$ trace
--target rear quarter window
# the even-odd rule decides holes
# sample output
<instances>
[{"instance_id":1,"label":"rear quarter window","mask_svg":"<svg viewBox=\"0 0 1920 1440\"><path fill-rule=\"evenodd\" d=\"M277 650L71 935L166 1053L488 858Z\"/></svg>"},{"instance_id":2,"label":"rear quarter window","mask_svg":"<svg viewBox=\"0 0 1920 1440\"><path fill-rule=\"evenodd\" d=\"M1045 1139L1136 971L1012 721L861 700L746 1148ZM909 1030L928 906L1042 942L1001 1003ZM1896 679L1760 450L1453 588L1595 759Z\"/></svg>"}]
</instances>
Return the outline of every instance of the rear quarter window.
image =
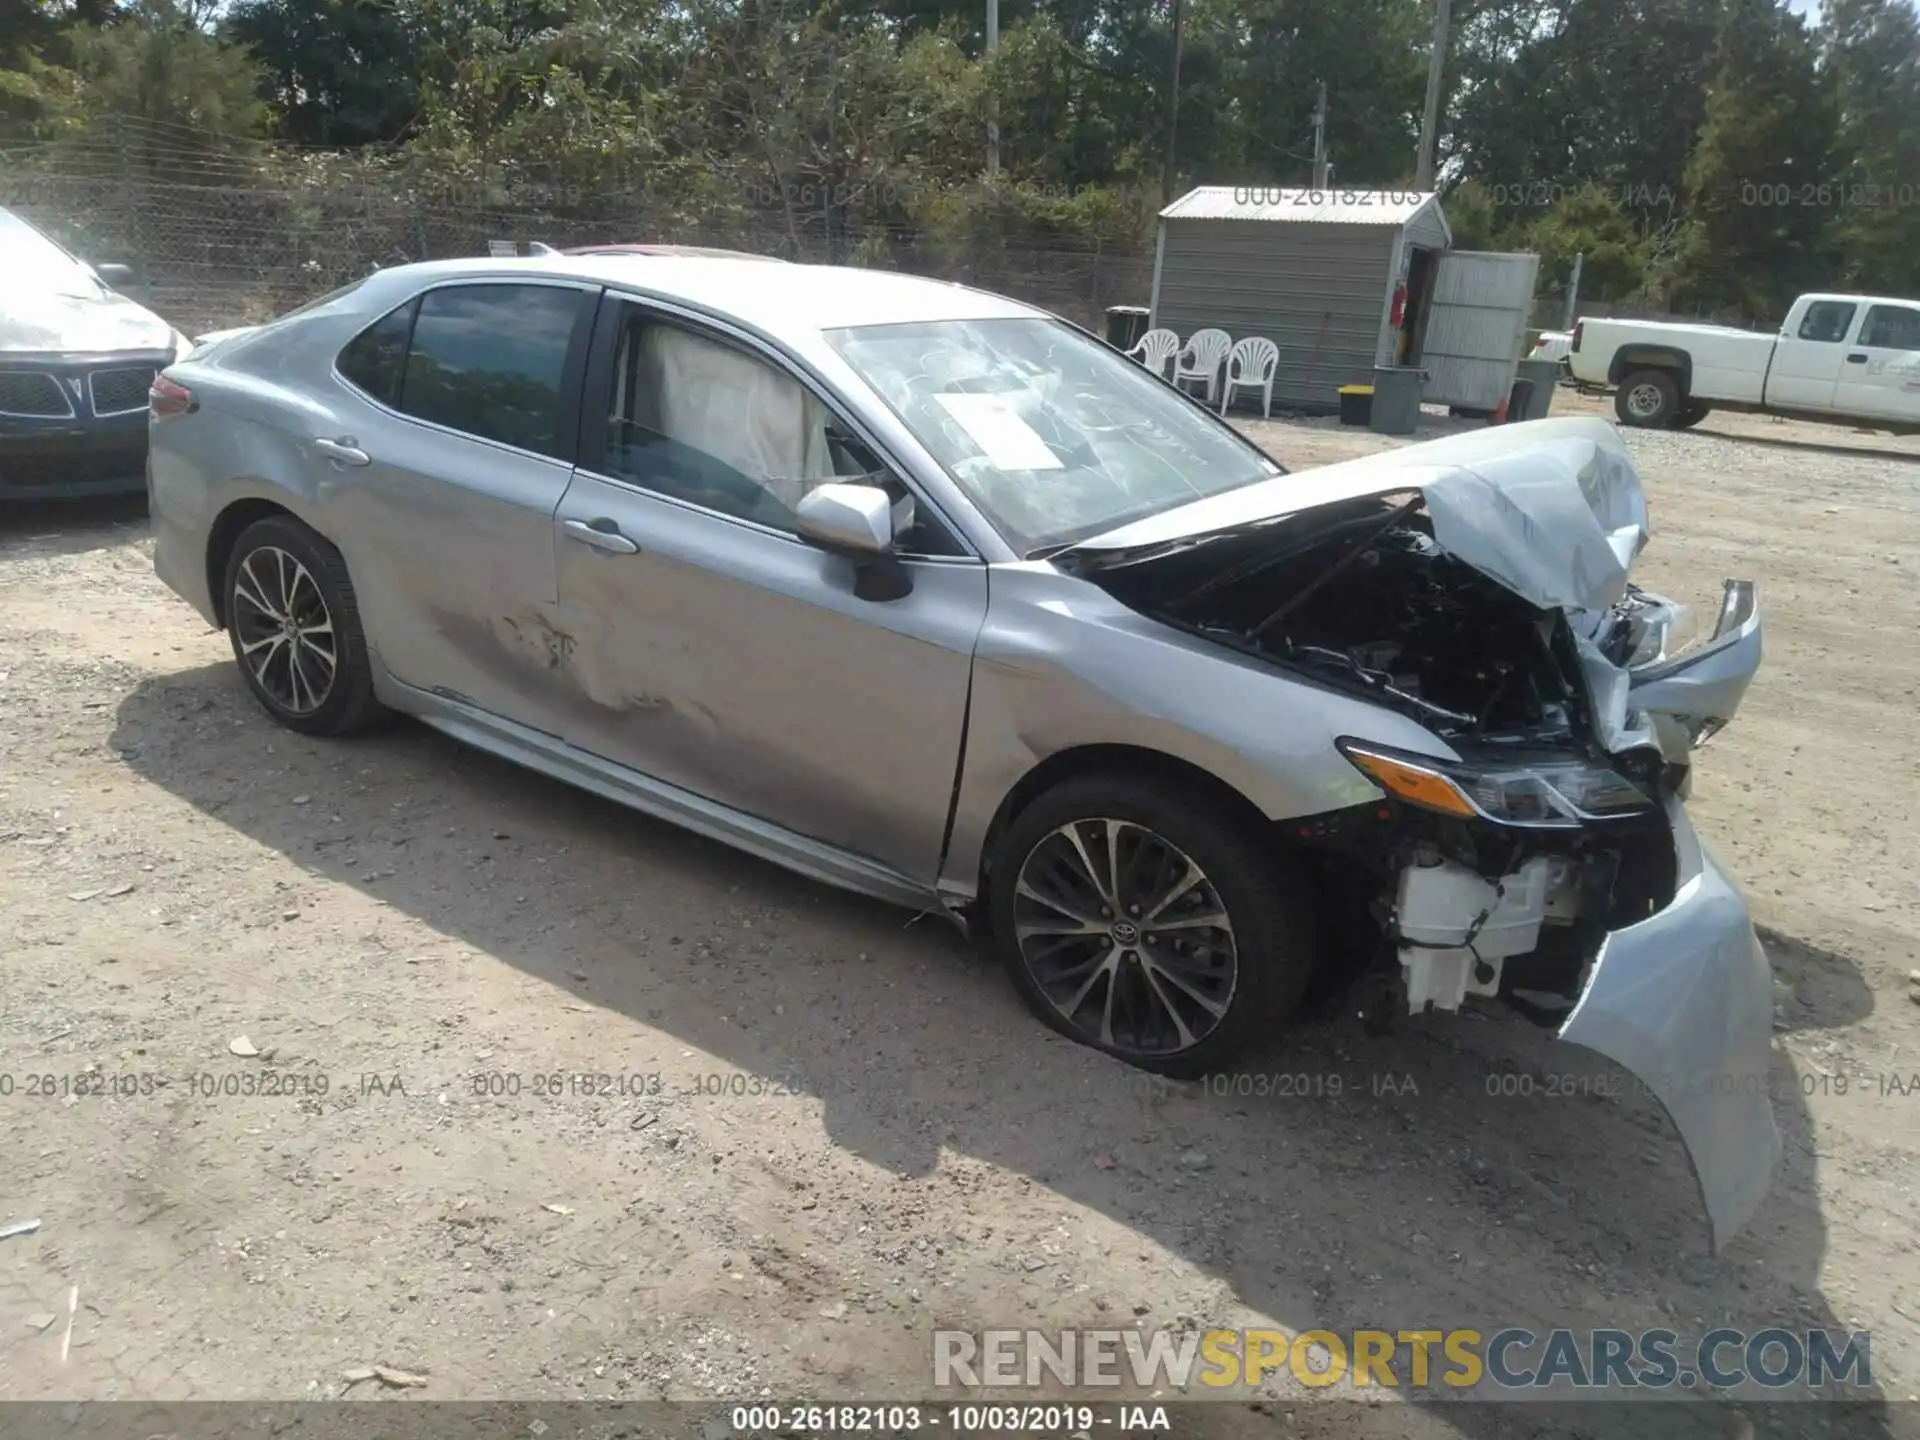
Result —
<instances>
[{"instance_id":1,"label":"rear quarter window","mask_svg":"<svg viewBox=\"0 0 1920 1440\"><path fill-rule=\"evenodd\" d=\"M370 397L390 407L398 408L410 340L418 303L417 298L383 317L358 335L344 347L335 363L342 377Z\"/></svg>"}]
</instances>

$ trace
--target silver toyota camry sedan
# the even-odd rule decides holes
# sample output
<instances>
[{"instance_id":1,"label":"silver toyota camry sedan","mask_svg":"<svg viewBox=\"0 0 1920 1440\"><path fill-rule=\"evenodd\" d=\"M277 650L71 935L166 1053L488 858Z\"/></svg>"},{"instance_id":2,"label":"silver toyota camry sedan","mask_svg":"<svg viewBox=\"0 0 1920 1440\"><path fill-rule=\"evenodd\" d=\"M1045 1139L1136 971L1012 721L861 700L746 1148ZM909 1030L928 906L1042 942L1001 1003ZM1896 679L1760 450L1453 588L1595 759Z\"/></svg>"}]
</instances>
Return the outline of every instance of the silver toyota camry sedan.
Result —
<instances>
[{"instance_id":1,"label":"silver toyota camry sedan","mask_svg":"<svg viewBox=\"0 0 1920 1440\"><path fill-rule=\"evenodd\" d=\"M1696 747L1731 718L1761 659L1755 587L1730 580L1710 628L1628 578L1649 531L1643 490L1613 427L1579 419L1501 427L1295 475L1164 381L1048 313L968 288L886 273L708 257L545 257L422 264L383 271L274 323L212 337L153 383L149 480L159 575L230 640L242 679L276 721L307 734L339 735L401 711L467 742L828 882L955 917L993 945L1034 1014L1071 1038L1157 1072L1208 1073L1281 1025L1319 974L1414 1012L1501 1001L1621 1065L1661 1099L1691 1152L1718 1243L1760 1203L1780 1148L1767 1095L1772 988L1744 901L1692 830L1683 806Z\"/></svg>"}]
</instances>

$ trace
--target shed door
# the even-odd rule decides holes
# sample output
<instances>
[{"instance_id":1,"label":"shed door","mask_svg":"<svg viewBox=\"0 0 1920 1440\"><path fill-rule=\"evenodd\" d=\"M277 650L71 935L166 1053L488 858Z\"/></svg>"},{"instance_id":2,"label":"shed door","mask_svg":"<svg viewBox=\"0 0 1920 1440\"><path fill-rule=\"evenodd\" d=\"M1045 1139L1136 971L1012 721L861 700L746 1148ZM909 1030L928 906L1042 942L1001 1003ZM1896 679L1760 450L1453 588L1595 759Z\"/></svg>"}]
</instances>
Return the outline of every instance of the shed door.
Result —
<instances>
[{"instance_id":1,"label":"shed door","mask_svg":"<svg viewBox=\"0 0 1920 1440\"><path fill-rule=\"evenodd\" d=\"M1429 373L1422 398L1427 402L1487 411L1495 411L1512 388L1529 318L1539 262L1536 254L1453 251L1440 258L1420 365Z\"/></svg>"}]
</instances>

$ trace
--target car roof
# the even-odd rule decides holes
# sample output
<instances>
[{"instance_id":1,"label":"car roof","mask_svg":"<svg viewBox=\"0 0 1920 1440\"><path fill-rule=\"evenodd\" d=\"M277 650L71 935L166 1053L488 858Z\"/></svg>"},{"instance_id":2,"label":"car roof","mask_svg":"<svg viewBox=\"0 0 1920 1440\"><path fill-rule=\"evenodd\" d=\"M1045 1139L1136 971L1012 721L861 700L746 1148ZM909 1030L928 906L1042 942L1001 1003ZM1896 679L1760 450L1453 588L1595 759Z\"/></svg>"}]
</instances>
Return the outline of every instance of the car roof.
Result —
<instances>
[{"instance_id":1,"label":"car roof","mask_svg":"<svg viewBox=\"0 0 1920 1440\"><path fill-rule=\"evenodd\" d=\"M1920 306L1920 299L1911 296L1905 297L1868 295L1850 293L1811 292L1801 297L1808 302L1830 302L1913 307Z\"/></svg>"},{"instance_id":2,"label":"car roof","mask_svg":"<svg viewBox=\"0 0 1920 1440\"><path fill-rule=\"evenodd\" d=\"M560 252L565 255L576 256L604 255L689 256L748 259L778 263L779 257L722 248L642 243L616 243L612 244L569 247Z\"/></svg>"},{"instance_id":3,"label":"car roof","mask_svg":"<svg viewBox=\"0 0 1920 1440\"><path fill-rule=\"evenodd\" d=\"M420 285L464 278L550 277L588 280L735 319L787 343L802 344L825 329L897 323L1008 318L1049 318L1046 312L1006 298L953 283L891 272L847 267L767 263L759 259L676 255L650 257L644 266L636 266L627 255L550 255L524 258L480 258L421 263L379 272L397 286L403 273Z\"/></svg>"}]
</instances>

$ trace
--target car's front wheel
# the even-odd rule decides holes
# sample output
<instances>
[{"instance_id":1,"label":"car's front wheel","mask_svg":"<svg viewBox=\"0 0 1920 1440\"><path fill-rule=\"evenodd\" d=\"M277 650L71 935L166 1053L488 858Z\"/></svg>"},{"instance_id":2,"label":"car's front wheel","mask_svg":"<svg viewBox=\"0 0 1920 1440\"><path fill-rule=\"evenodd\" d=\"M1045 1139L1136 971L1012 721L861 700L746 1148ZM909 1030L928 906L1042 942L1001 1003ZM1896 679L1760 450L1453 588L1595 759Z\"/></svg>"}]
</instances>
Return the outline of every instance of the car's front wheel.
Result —
<instances>
[{"instance_id":1,"label":"car's front wheel","mask_svg":"<svg viewBox=\"0 0 1920 1440\"><path fill-rule=\"evenodd\" d=\"M1060 1033L1143 1068L1177 1076L1215 1070L1298 1006L1312 973L1311 910L1296 879L1275 855L1270 839L1230 807L1178 792L1169 784L1115 776L1077 778L1043 794L1021 811L997 845L990 873L990 907L996 943L1023 998L1040 1019Z\"/></svg>"},{"instance_id":2,"label":"car's front wheel","mask_svg":"<svg viewBox=\"0 0 1920 1440\"><path fill-rule=\"evenodd\" d=\"M239 536L226 562L224 596L227 626L235 658L251 692L278 722L301 733L330 736L363 727L385 713L373 696L372 668L351 583L339 552L321 536L291 516L272 516L253 523Z\"/></svg>"}]
</instances>

